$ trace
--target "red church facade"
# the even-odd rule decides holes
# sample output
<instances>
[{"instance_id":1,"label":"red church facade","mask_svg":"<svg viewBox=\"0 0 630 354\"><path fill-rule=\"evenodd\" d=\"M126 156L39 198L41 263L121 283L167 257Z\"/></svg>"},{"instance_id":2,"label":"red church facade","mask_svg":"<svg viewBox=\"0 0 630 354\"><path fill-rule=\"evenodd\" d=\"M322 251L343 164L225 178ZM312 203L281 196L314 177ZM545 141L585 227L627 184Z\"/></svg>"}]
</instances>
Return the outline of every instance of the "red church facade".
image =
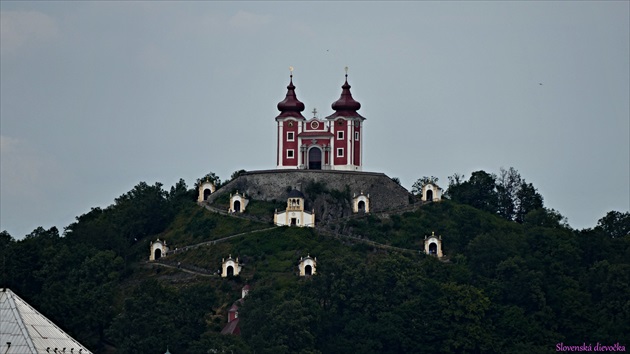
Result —
<instances>
[{"instance_id":1,"label":"red church facade","mask_svg":"<svg viewBox=\"0 0 630 354\"><path fill-rule=\"evenodd\" d=\"M352 171L362 171L362 129L365 118L357 112L361 107L360 103L354 100L350 92L347 75L342 88L341 97L331 105L334 113L323 119L316 118L316 110L313 111L314 117L308 120L300 113L305 110L304 104L297 99L291 75L285 99L277 105L280 114L275 118L277 123L277 169L345 170Z\"/></svg>"}]
</instances>

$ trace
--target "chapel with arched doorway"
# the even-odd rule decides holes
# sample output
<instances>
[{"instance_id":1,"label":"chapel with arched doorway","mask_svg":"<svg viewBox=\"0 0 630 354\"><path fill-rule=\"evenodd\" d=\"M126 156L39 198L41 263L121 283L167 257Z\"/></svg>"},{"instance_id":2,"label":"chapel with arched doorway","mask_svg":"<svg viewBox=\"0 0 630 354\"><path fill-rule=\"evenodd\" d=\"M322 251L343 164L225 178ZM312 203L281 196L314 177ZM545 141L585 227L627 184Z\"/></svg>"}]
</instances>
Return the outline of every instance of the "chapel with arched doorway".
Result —
<instances>
[{"instance_id":1,"label":"chapel with arched doorway","mask_svg":"<svg viewBox=\"0 0 630 354\"><path fill-rule=\"evenodd\" d=\"M436 184L432 182L424 185L423 185L421 193L421 200L423 201L430 202L434 202L441 201L442 195L442 188L441 188Z\"/></svg>"},{"instance_id":2,"label":"chapel with arched doorway","mask_svg":"<svg viewBox=\"0 0 630 354\"><path fill-rule=\"evenodd\" d=\"M198 193L198 197L197 201L200 202L206 201L210 196L210 195L216 191L216 187L214 183L208 180L206 180L199 184Z\"/></svg>"},{"instance_id":3,"label":"chapel with arched doorway","mask_svg":"<svg viewBox=\"0 0 630 354\"><path fill-rule=\"evenodd\" d=\"M310 253L307 257L302 257L300 258L300 262L298 264L299 272L299 276L304 277L306 277L311 276L316 274L317 259L315 258L310 257Z\"/></svg>"},{"instance_id":4,"label":"chapel with arched doorway","mask_svg":"<svg viewBox=\"0 0 630 354\"><path fill-rule=\"evenodd\" d=\"M362 129L365 118L356 112L361 108L361 104L353 99L348 82L347 67L346 69L345 82L342 86L342 92L340 98L332 104L333 113L322 119L318 117L316 108L312 110L313 117L309 120L302 115L305 106L296 96L292 69L285 99L278 103L277 107L280 113L275 119L277 123L277 169L288 169L331 170L362 171L362 151L363 133Z\"/></svg>"},{"instance_id":5,"label":"chapel with arched doorway","mask_svg":"<svg viewBox=\"0 0 630 354\"><path fill-rule=\"evenodd\" d=\"M154 261L166 256L169 250L169 248L164 240L160 240L159 238L155 241L151 241L150 246L150 254L149 259L150 261Z\"/></svg>"},{"instance_id":6,"label":"chapel with arched doorway","mask_svg":"<svg viewBox=\"0 0 630 354\"><path fill-rule=\"evenodd\" d=\"M353 213L358 213L360 214L365 213L369 213L370 209L369 200L369 194L365 196L362 190L359 195L354 194L353 201Z\"/></svg>"},{"instance_id":7,"label":"chapel with arched doorway","mask_svg":"<svg viewBox=\"0 0 630 354\"><path fill-rule=\"evenodd\" d=\"M425 236L424 241L424 248L425 254L437 257L438 258L443 258L442 245L442 236L436 236L433 231L431 236Z\"/></svg>"},{"instance_id":8,"label":"chapel with arched doorway","mask_svg":"<svg viewBox=\"0 0 630 354\"><path fill-rule=\"evenodd\" d=\"M239 275L242 268L242 264L239 264L238 257L235 259L233 259L230 254L227 259L223 258L222 261L222 268L221 277L225 277L223 278L237 276Z\"/></svg>"},{"instance_id":9,"label":"chapel with arched doorway","mask_svg":"<svg viewBox=\"0 0 630 354\"><path fill-rule=\"evenodd\" d=\"M230 194L230 203L229 212L232 213L242 213L246 210L245 209L249 202L249 199L246 198L244 193L242 194L241 195L238 191L234 194Z\"/></svg>"}]
</instances>

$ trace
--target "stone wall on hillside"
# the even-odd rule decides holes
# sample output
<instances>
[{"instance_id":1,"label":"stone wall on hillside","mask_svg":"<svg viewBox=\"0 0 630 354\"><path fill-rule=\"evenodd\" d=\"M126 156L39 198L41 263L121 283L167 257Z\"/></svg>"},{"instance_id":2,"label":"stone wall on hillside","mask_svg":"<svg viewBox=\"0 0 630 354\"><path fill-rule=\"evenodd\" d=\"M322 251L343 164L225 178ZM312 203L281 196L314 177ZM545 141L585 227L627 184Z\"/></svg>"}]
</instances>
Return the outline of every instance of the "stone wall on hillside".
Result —
<instances>
[{"instance_id":1,"label":"stone wall on hillside","mask_svg":"<svg viewBox=\"0 0 630 354\"><path fill-rule=\"evenodd\" d=\"M323 210L321 195L309 195L309 185L318 184L329 191L334 190L344 192L348 187L350 198L363 192L365 196L369 194L370 211L375 212L409 206L410 193L383 173L346 171L297 170L266 170L246 172L218 190L209 197L208 201L211 205L214 200L223 194L237 191L246 193L248 197L257 200L274 201L285 201L291 188L296 188L306 194L307 207ZM332 211L330 217L337 217L346 216L352 212L351 207L352 200L347 200L342 210ZM329 218L321 214L323 220Z\"/></svg>"}]
</instances>

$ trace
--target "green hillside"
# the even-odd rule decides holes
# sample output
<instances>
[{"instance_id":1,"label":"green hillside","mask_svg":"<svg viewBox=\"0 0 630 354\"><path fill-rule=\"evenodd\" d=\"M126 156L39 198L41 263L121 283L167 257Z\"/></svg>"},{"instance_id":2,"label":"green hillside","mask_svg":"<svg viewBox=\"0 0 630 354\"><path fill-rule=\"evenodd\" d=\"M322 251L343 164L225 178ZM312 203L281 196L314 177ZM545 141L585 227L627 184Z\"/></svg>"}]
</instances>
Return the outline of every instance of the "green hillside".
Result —
<instances>
[{"instance_id":1,"label":"green hillside","mask_svg":"<svg viewBox=\"0 0 630 354\"><path fill-rule=\"evenodd\" d=\"M592 229L572 230L558 212L544 208L534 192L520 199L522 207L507 212L499 197L479 193L483 174L449 185L451 200L419 205L405 212L391 212L341 219L323 229L275 227L264 218L283 204L252 200L245 218L217 214L196 204L196 190L189 190L183 180L166 191L161 184L140 183L105 209L94 208L64 230L38 228L19 242L5 232L0 233L0 287L8 287L96 353L164 353L168 347L170 353L343 353L507 352L514 353L556 352L556 344L577 345L630 345L630 213L610 212ZM247 283L252 289L239 312L241 336L219 334L227 321L227 311ZM445 259L439 260L422 252L425 235L442 235ZM223 258L237 257L244 266L240 275L226 279L216 275ZM179 250L156 262L148 262L150 241L166 240L171 250ZM317 274L308 278L297 277L297 261L309 254L317 259ZM524 200L534 200L526 211Z\"/></svg>"}]
</instances>

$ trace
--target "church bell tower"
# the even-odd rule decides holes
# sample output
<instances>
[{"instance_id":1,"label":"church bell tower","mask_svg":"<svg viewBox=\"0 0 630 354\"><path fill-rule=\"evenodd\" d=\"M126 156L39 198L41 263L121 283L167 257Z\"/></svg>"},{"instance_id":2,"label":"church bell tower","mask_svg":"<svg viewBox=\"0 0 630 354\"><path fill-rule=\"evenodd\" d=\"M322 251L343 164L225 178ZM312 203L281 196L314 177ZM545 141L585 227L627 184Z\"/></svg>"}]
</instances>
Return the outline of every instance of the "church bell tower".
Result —
<instances>
[{"instance_id":1,"label":"church bell tower","mask_svg":"<svg viewBox=\"0 0 630 354\"><path fill-rule=\"evenodd\" d=\"M292 81L293 75L292 73L294 68L290 67L290 82L287 87L287 91L285 99L278 103L277 107L280 113L275 119L277 123L277 169L294 169L298 168L298 156L299 150L298 139L298 135L301 131L302 122L306 120L301 113L305 108L304 104L297 99L295 92L295 87Z\"/></svg>"}]
</instances>

